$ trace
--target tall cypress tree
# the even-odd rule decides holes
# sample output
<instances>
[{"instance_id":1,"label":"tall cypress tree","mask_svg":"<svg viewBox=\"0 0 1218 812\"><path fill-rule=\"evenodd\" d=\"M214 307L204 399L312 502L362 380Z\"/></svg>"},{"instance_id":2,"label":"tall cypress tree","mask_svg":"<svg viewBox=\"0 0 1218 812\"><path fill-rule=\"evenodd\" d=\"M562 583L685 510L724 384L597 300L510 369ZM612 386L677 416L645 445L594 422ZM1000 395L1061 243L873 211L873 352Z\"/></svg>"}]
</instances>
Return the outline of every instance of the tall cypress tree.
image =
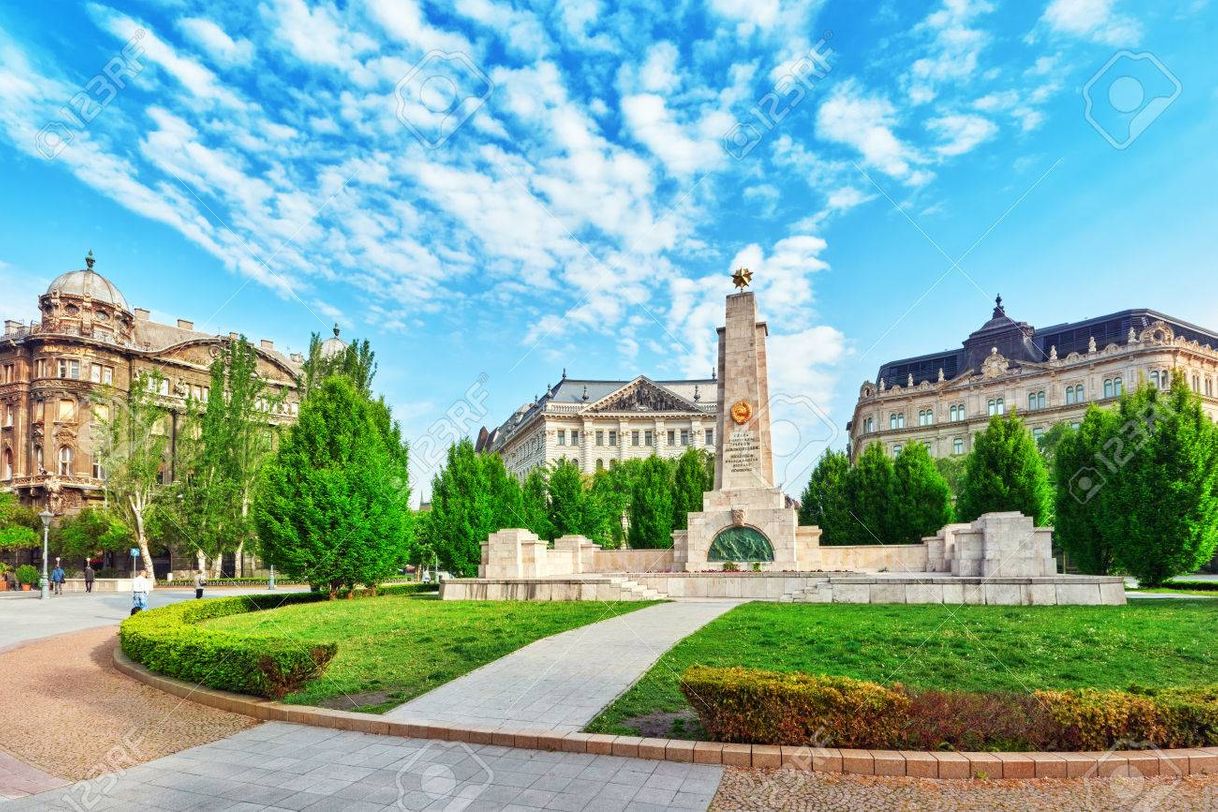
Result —
<instances>
[{"instance_id":1,"label":"tall cypress tree","mask_svg":"<svg viewBox=\"0 0 1218 812\"><path fill-rule=\"evenodd\" d=\"M633 549L671 548L673 524L673 495L670 465L659 457L654 455L644 461L634 485L629 513L628 541Z\"/></svg>"},{"instance_id":2,"label":"tall cypress tree","mask_svg":"<svg viewBox=\"0 0 1218 812\"><path fill-rule=\"evenodd\" d=\"M895 473L892 461L879 443L873 443L865 449L847 475L845 483L846 499L846 511L850 521L841 535L843 540L837 543L860 545L893 543L896 525L892 519L896 493Z\"/></svg>"},{"instance_id":3,"label":"tall cypress tree","mask_svg":"<svg viewBox=\"0 0 1218 812\"><path fill-rule=\"evenodd\" d=\"M572 534L579 534L591 537L589 526L590 513L583 475L578 465L573 460L559 460L550 473L549 480L550 520L555 537Z\"/></svg>"},{"instance_id":4,"label":"tall cypress tree","mask_svg":"<svg viewBox=\"0 0 1218 812\"><path fill-rule=\"evenodd\" d=\"M1116 416L1112 410L1100 408L1094 405L1089 406L1077 431L1065 423L1065 429L1058 432L1053 454L1055 493L1054 539L1069 556L1071 563L1085 574L1108 575L1114 563L1114 551L1104 531L1104 517L1102 491L1107 479L1099 469L1105 443L1115 434Z\"/></svg>"},{"instance_id":5,"label":"tall cypress tree","mask_svg":"<svg viewBox=\"0 0 1218 812\"><path fill-rule=\"evenodd\" d=\"M683 530L688 528L688 513L701 511L703 506L703 495L713 487L713 475L709 481L707 477L706 451L691 446L678 458L674 475L673 496L673 529Z\"/></svg>"},{"instance_id":6,"label":"tall cypress tree","mask_svg":"<svg viewBox=\"0 0 1218 812\"><path fill-rule=\"evenodd\" d=\"M1017 511L1032 518L1038 527L1047 524L1051 513L1052 499L1045 463L1031 434L1014 411L1006 415L992 417L986 429L977 436L967 462L963 486L957 505L957 511L963 521L971 521L988 512Z\"/></svg>"},{"instance_id":7,"label":"tall cypress tree","mask_svg":"<svg viewBox=\"0 0 1218 812\"><path fill-rule=\"evenodd\" d=\"M499 528L494 527L494 511L487 493L485 467L470 440L464 439L448 448L446 466L433 478L432 507L426 523L427 542L443 567L466 578L475 575L481 559L481 546L490 534Z\"/></svg>"},{"instance_id":8,"label":"tall cypress tree","mask_svg":"<svg viewBox=\"0 0 1218 812\"><path fill-rule=\"evenodd\" d=\"M846 492L846 481L850 468L849 456L843 451L826 450L811 473L808 484L802 493L799 513L801 525L817 525L822 531L820 543L824 545L836 545L849 543L852 521L847 509Z\"/></svg>"},{"instance_id":9,"label":"tall cypress tree","mask_svg":"<svg viewBox=\"0 0 1218 812\"><path fill-rule=\"evenodd\" d=\"M893 514L894 530L893 543L918 543L922 538L935 534L952 519L951 498L949 486L940 473L923 443L914 442L907 445L900 451L894 463L895 485L896 489Z\"/></svg>"},{"instance_id":10,"label":"tall cypress tree","mask_svg":"<svg viewBox=\"0 0 1218 812\"><path fill-rule=\"evenodd\" d=\"M524 526L543 539L552 540L554 535L549 516L548 471L543 465L530 470L524 482L522 496L522 507Z\"/></svg>"}]
</instances>

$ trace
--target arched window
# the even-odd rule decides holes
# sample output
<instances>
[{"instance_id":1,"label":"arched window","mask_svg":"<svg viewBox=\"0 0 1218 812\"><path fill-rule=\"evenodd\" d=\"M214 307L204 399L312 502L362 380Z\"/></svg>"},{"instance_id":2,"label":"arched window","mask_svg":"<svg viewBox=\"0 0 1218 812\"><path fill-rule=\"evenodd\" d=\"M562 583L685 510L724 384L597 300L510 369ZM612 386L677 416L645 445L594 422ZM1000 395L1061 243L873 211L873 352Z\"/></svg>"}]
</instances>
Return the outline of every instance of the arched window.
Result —
<instances>
[{"instance_id":1,"label":"arched window","mask_svg":"<svg viewBox=\"0 0 1218 812\"><path fill-rule=\"evenodd\" d=\"M5 481L12 480L14 475L13 466L13 455L11 449L5 448L3 454L3 472Z\"/></svg>"},{"instance_id":2,"label":"arched window","mask_svg":"<svg viewBox=\"0 0 1218 812\"><path fill-rule=\"evenodd\" d=\"M598 472L604 470L604 463L603 459L597 459L595 463L595 467Z\"/></svg>"},{"instance_id":3,"label":"arched window","mask_svg":"<svg viewBox=\"0 0 1218 812\"><path fill-rule=\"evenodd\" d=\"M41 445L33 445L33 473L40 474L45 470L44 466L43 449Z\"/></svg>"},{"instance_id":4,"label":"arched window","mask_svg":"<svg viewBox=\"0 0 1218 812\"><path fill-rule=\"evenodd\" d=\"M953 455L962 455L964 452L964 442L962 438L955 438L953 441Z\"/></svg>"},{"instance_id":5,"label":"arched window","mask_svg":"<svg viewBox=\"0 0 1218 812\"><path fill-rule=\"evenodd\" d=\"M1035 392L1030 392L1028 395L1028 411L1045 408L1046 399L1044 390L1042 390Z\"/></svg>"},{"instance_id":6,"label":"arched window","mask_svg":"<svg viewBox=\"0 0 1218 812\"><path fill-rule=\"evenodd\" d=\"M1160 372L1157 370L1152 370L1150 373L1150 380L1154 387L1159 388L1160 386Z\"/></svg>"},{"instance_id":7,"label":"arched window","mask_svg":"<svg viewBox=\"0 0 1218 812\"><path fill-rule=\"evenodd\" d=\"M59 474L62 476L72 476L72 471L73 452L71 448L67 446L62 446L59 452Z\"/></svg>"},{"instance_id":8,"label":"arched window","mask_svg":"<svg viewBox=\"0 0 1218 812\"><path fill-rule=\"evenodd\" d=\"M1114 384L1114 392L1116 396L1120 396L1123 392L1123 387L1122 378L1120 376L1113 378Z\"/></svg>"},{"instance_id":9,"label":"arched window","mask_svg":"<svg viewBox=\"0 0 1218 812\"><path fill-rule=\"evenodd\" d=\"M901 451L902 447L900 444L894 444L892 447L892 453L894 457L898 455Z\"/></svg>"}]
</instances>

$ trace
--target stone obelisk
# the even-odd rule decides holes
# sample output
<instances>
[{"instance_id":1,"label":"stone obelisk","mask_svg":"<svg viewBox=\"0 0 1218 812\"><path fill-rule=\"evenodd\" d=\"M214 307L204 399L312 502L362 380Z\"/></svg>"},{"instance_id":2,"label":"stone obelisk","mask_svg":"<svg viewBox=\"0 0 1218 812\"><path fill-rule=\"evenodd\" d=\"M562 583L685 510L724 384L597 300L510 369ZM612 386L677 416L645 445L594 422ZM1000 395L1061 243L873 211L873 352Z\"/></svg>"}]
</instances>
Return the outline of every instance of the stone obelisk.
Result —
<instances>
[{"instance_id":1,"label":"stone obelisk","mask_svg":"<svg viewBox=\"0 0 1218 812\"><path fill-rule=\"evenodd\" d=\"M718 331L718 420L715 489L704 494L702 511L689 514L688 530L674 532L674 564L681 570L696 571L723 566L728 563L750 563L767 570L789 571L814 569L819 560L818 549L819 528L798 526L797 512L787 504L786 496L773 483L773 464L766 350L767 325L757 320L755 294L743 290L751 281L752 273L742 267L732 275L739 292L727 296L725 323Z\"/></svg>"}]
</instances>

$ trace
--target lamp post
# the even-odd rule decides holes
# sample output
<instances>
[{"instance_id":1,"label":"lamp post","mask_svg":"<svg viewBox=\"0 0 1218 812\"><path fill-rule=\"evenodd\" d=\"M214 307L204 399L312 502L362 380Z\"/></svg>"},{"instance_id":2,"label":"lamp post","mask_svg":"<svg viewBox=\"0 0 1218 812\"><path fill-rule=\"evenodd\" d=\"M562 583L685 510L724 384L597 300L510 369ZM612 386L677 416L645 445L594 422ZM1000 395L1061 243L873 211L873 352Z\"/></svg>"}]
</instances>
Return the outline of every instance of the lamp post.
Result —
<instances>
[{"instance_id":1,"label":"lamp post","mask_svg":"<svg viewBox=\"0 0 1218 812\"><path fill-rule=\"evenodd\" d=\"M40 584L40 599L44 600L48 598L48 592L49 580L47 567L49 554L49 528L54 515L49 509L45 509L38 515L42 522L44 532L43 537L42 572Z\"/></svg>"}]
</instances>

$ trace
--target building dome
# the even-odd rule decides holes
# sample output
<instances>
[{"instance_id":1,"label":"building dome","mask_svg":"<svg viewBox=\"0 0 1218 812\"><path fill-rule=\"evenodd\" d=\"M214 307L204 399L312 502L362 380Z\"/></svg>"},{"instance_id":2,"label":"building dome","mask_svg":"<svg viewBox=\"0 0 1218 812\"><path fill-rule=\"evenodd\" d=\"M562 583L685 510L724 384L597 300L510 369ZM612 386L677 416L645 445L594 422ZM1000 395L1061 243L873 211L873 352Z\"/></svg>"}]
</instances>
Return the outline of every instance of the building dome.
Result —
<instances>
[{"instance_id":1,"label":"building dome","mask_svg":"<svg viewBox=\"0 0 1218 812\"><path fill-rule=\"evenodd\" d=\"M320 351L322 358L331 358L340 354L345 351L347 345L339 338L340 328L336 323L333 329L333 337L329 338L322 342Z\"/></svg>"},{"instance_id":2,"label":"building dome","mask_svg":"<svg viewBox=\"0 0 1218 812\"><path fill-rule=\"evenodd\" d=\"M46 291L48 295L56 293L73 296L87 296L98 302L109 304L123 311L131 311L123 295L109 280L92 270L94 260L91 250L86 258L87 269L67 272L54 279Z\"/></svg>"}]
</instances>

